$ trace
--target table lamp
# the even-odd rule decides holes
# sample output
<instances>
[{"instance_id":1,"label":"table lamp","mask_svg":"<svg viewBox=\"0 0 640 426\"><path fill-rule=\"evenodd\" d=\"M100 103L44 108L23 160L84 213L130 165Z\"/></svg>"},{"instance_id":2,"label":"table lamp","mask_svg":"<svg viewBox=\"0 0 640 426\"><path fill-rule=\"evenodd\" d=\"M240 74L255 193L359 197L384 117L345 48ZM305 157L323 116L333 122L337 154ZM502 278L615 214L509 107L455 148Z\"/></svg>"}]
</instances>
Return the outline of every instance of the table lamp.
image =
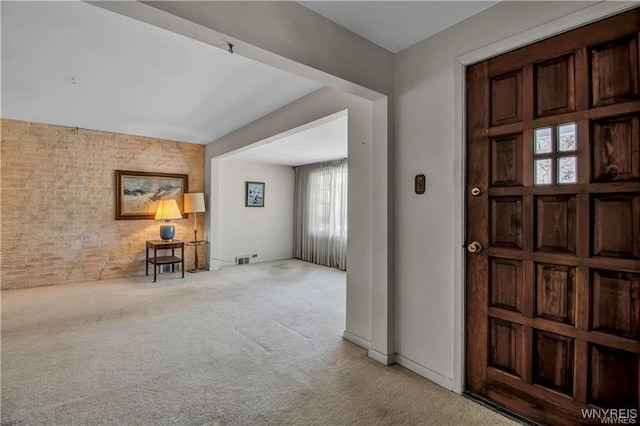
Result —
<instances>
[{"instance_id":1,"label":"table lamp","mask_svg":"<svg viewBox=\"0 0 640 426\"><path fill-rule=\"evenodd\" d=\"M169 200L160 200L157 207L155 218L157 220L165 220L165 225L161 225L160 230L160 236L163 241L172 241L175 236L175 226L170 223L171 219L182 219L182 214L174 198Z\"/></svg>"}]
</instances>

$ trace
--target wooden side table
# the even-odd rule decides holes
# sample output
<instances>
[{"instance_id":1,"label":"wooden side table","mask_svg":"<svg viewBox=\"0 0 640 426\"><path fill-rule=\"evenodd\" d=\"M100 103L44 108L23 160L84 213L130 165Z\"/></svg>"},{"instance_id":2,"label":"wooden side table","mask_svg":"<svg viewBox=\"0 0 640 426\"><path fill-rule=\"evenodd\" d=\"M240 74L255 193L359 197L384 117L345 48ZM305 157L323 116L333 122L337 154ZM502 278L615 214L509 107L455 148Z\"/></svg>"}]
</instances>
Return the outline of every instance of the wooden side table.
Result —
<instances>
[{"instance_id":1,"label":"wooden side table","mask_svg":"<svg viewBox=\"0 0 640 426\"><path fill-rule=\"evenodd\" d=\"M176 240L171 241L155 240L146 240L146 255L145 270L147 276L149 275L148 266L150 264L154 265L154 278L153 282L155 283L157 278L157 268L161 265L171 265L172 269L172 272L175 272L175 264L181 263L182 278L184 278L184 242ZM158 256L157 251L160 250L167 250L171 250L171 256ZM175 249L181 249L181 253L180 257L175 255ZM153 251L153 257L148 256L151 248Z\"/></svg>"}]
</instances>

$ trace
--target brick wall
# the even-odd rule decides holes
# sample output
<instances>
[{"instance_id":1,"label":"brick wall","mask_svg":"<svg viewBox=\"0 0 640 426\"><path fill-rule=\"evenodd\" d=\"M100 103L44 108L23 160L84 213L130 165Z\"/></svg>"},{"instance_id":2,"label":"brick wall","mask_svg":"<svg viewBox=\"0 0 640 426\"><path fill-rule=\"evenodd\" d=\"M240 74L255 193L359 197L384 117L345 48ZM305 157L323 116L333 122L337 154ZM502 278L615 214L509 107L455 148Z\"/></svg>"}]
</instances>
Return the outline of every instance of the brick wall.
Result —
<instances>
[{"instance_id":1,"label":"brick wall","mask_svg":"<svg viewBox=\"0 0 640 426\"><path fill-rule=\"evenodd\" d=\"M115 220L115 170L189 174L189 192L204 192L204 171L205 147L201 145L36 123L1 119L1 171L0 222L1 288L18 288L115 278L134 275L144 275L145 239L159 239L160 220ZM171 221L176 225L176 238L187 241L193 239L193 213L188 219ZM193 263L192 248L186 247L187 270ZM203 236L203 213L198 215L198 236Z\"/></svg>"}]
</instances>

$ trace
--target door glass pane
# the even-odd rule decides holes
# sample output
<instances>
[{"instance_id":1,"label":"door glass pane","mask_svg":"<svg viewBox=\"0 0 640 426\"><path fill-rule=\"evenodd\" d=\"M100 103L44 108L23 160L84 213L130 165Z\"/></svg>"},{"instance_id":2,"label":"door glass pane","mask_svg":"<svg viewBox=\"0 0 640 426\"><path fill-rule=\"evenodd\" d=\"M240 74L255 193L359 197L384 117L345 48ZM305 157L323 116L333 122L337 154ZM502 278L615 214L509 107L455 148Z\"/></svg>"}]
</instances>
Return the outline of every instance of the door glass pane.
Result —
<instances>
[{"instance_id":1,"label":"door glass pane","mask_svg":"<svg viewBox=\"0 0 640 426\"><path fill-rule=\"evenodd\" d=\"M545 159L539 159L535 160L535 185L544 185L552 183L551 175L551 171L552 159L547 158Z\"/></svg>"},{"instance_id":2,"label":"door glass pane","mask_svg":"<svg viewBox=\"0 0 640 426\"><path fill-rule=\"evenodd\" d=\"M569 156L567 157L560 157L558 160L558 183L562 184L577 183L577 156Z\"/></svg>"},{"instance_id":3,"label":"door glass pane","mask_svg":"<svg viewBox=\"0 0 640 426\"><path fill-rule=\"evenodd\" d=\"M552 152L552 141L551 137L552 133L552 127L544 128L535 129L535 153L538 154L548 153Z\"/></svg>"},{"instance_id":4,"label":"door glass pane","mask_svg":"<svg viewBox=\"0 0 640 426\"><path fill-rule=\"evenodd\" d=\"M577 149L576 142L576 124L574 123L567 124L558 126L558 151L574 151Z\"/></svg>"}]
</instances>

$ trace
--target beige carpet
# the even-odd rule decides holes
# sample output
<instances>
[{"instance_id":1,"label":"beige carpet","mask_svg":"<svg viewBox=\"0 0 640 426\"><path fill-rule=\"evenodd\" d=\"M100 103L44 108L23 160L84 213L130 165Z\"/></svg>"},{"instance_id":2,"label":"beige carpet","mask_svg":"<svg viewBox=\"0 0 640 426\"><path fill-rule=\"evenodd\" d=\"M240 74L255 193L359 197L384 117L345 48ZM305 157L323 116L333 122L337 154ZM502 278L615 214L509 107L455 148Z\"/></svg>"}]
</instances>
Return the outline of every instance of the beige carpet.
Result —
<instances>
[{"instance_id":1,"label":"beige carpet","mask_svg":"<svg viewBox=\"0 0 640 426\"><path fill-rule=\"evenodd\" d=\"M2 339L1 356L2 424L65 425L393 425L482 425L515 424L508 419L428 381L399 366L386 367L366 357L366 351L342 339L345 313L345 273L295 260L226 268L221 271L186 275L182 281L177 274L162 274L155 285L146 277L2 292Z\"/></svg>"}]
</instances>

